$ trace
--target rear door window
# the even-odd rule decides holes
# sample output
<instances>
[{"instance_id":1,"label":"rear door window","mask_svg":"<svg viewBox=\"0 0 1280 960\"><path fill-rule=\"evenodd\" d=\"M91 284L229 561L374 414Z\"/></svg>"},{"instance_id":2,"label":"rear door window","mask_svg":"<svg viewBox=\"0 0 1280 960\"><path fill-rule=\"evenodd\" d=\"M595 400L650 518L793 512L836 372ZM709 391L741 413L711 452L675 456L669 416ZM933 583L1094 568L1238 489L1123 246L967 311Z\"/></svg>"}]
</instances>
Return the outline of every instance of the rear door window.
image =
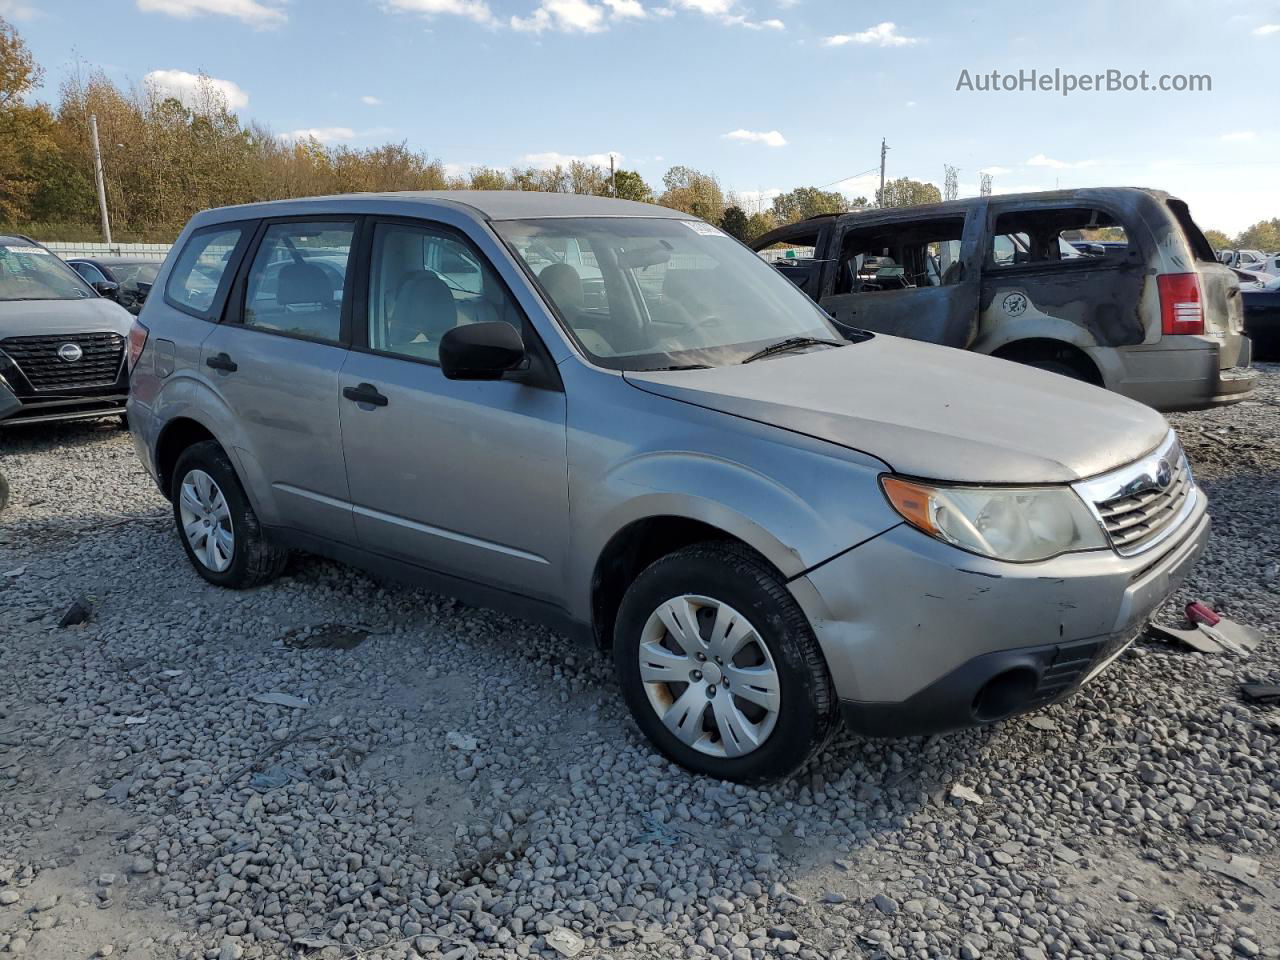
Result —
<instances>
[{"instance_id":1,"label":"rear door window","mask_svg":"<svg viewBox=\"0 0 1280 960\"><path fill-rule=\"evenodd\" d=\"M335 343L341 342L341 316L349 258L355 231L355 221L296 221L274 223L268 226L256 251L248 274L242 318L243 325L286 335Z\"/></svg>"},{"instance_id":2,"label":"rear door window","mask_svg":"<svg viewBox=\"0 0 1280 960\"><path fill-rule=\"evenodd\" d=\"M231 224L204 228L193 233L180 253L167 281L166 298L170 304L196 316L207 318L222 295L231 278L227 267L235 258L236 251L246 238L247 226L243 224Z\"/></svg>"},{"instance_id":3,"label":"rear door window","mask_svg":"<svg viewBox=\"0 0 1280 960\"><path fill-rule=\"evenodd\" d=\"M1095 208L1057 207L1043 209L1017 210L1000 213L995 217L988 257L989 267L1004 268L1090 262L1125 259L1129 250L1129 238L1124 226L1109 213Z\"/></svg>"}]
</instances>

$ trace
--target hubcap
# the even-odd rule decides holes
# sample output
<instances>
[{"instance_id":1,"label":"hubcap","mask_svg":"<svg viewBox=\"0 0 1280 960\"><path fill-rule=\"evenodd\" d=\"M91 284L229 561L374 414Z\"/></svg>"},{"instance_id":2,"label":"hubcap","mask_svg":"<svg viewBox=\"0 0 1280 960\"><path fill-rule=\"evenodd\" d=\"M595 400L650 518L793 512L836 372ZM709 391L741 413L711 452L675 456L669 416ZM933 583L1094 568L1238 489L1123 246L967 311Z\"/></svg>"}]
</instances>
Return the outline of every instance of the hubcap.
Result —
<instances>
[{"instance_id":1,"label":"hubcap","mask_svg":"<svg viewBox=\"0 0 1280 960\"><path fill-rule=\"evenodd\" d=\"M234 532L232 520L225 497L213 478L202 470L194 469L184 477L180 487L179 510L183 533L194 554L204 566L215 572L223 572L230 566L234 553Z\"/></svg>"},{"instance_id":2,"label":"hubcap","mask_svg":"<svg viewBox=\"0 0 1280 960\"><path fill-rule=\"evenodd\" d=\"M650 615L644 627L638 652L640 675L650 704L669 731L694 750L716 757L737 758L758 749L768 738L776 724L780 703L780 681L771 653L760 634L745 617L728 605L706 596L686 595L667 600Z\"/></svg>"}]
</instances>

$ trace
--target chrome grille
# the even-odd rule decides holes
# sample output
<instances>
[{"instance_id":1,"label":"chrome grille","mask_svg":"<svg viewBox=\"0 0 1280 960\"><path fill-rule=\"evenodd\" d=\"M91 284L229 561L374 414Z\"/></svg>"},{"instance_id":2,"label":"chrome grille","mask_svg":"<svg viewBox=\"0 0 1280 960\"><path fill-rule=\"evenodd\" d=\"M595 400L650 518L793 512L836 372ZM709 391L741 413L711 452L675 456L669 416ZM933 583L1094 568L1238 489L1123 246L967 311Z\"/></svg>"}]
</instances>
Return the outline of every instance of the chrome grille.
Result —
<instances>
[{"instance_id":1,"label":"chrome grille","mask_svg":"<svg viewBox=\"0 0 1280 960\"><path fill-rule=\"evenodd\" d=\"M1125 556L1141 553L1162 541L1174 531L1191 511L1196 495L1196 489L1188 461L1175 435L1171 432L1155 452L1124 468L1077 484L1076 489L1091 506L1116 551Z\"/></svg>"},{"instance_id":2,"label":"chrome grille","mask_svg":"<svg viewBox=\"0 0 1280 960\"><path fill-rule=\"evenodd\" d=\"M117 381L123 359L125 338L118 333L95 333L10 337L0 342L0 349L9 356L37 392L51 392L112 385ZM81 358L71 362L61 359L58 354L59 347L68 343L75 343L82 351Z\"/></svg>"}]
</instances>

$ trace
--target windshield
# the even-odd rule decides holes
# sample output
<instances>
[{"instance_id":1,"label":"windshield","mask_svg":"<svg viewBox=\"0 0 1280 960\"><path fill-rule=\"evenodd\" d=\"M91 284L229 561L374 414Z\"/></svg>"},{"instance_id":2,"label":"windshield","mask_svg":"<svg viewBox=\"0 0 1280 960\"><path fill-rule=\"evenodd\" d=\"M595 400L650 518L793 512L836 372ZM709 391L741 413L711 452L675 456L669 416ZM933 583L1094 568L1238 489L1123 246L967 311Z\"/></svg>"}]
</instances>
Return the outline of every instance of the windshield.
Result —
<instances>
[{"instance_id":1,"label":"windshield","mask_svg":"<svg viewBox=\"0 0 1280 960\"><path fill-rule=\"evenodd\" d=\"M94 293L76 272L44 248L31 244L19 242L15 243L0 243L0 301L27 300L73 300L93 297Z\"/></svg>"},{"instance_id":2,"label":"windshield","mask_svg":"<svg viewBox=\"0 0 1280 960\"><path fill-rule=\"evenodd\" d=\"M764 347L786 338L805 337L839 341L840 336L817 306L755 254L719 230L700 221L650 218L568 218L496 222L493 227L528 268L578 344L601 366L623 370L649 370L690 366L719 366L741 362Z\"/></svg>"},{"instance_id":3,"label":"windshield","mask_svg":"<svg viewBox=\"0 0 1280 960\"><path fill-rule=\"evenodd\" d=\"M154 283L162 262L154 261L135 261L133 262L107 263L115 279L123 287L136 287L138 283Z\"/></svg>"}]
</instances>

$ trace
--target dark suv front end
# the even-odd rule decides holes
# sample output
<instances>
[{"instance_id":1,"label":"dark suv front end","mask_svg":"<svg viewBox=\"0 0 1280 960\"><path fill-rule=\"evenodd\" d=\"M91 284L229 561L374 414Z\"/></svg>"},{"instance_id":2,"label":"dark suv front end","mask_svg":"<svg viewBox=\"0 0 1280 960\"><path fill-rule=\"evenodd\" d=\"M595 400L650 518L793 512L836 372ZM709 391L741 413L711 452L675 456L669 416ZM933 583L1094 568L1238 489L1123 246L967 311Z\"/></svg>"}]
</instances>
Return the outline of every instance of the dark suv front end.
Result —
<instances>
[{"instance_id":1,"label":"dark suv front end","mask_svg":"<svg viewBox=\"0 0 1280 960\"><path fill-rule=\"evenodd\" d=\"M122 415L129 390L125 358L127 339L132 317L115 302L99 296L84 280L46 249L24 237L0 236L0 381L19 399L21 406L1 423L10 425Z\"/></svg>"}]
</instances>

